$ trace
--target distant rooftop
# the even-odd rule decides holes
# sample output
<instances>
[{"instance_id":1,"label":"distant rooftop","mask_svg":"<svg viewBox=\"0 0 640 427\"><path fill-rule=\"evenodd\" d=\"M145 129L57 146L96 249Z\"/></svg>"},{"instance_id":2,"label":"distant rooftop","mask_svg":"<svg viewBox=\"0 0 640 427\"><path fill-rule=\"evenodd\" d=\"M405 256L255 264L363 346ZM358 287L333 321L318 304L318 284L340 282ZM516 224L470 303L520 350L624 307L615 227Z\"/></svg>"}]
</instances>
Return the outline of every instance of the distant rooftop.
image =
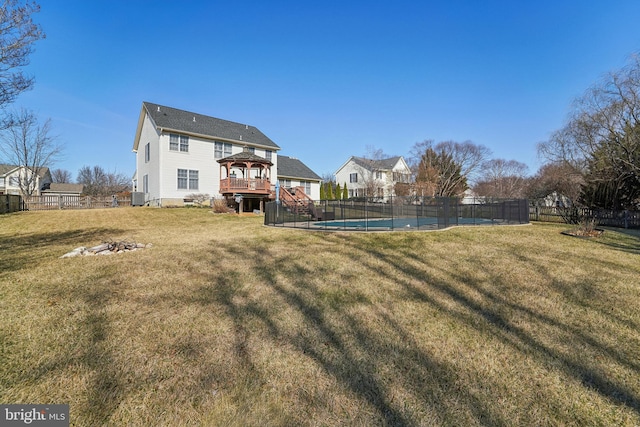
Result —
<instances>
[{"instance_id":1,"label":"distant rooftop","mask_svg":"<svg viewBox=\"0 0 640 427\"><path fill-rule=\"evenodd\" d=\"M280 155L277 156L277 173L278 177L301 178L311 180L321 180L321 178L301 161L297 158Z\"/></svg>"}]
</instances>

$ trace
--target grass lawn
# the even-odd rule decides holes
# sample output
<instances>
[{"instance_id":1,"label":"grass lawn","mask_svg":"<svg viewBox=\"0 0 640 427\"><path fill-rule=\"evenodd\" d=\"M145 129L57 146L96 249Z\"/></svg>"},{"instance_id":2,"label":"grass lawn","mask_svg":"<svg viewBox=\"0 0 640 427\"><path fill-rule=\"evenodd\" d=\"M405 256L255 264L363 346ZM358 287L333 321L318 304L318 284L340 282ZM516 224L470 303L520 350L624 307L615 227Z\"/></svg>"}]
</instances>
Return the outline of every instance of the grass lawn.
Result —
<instances>
[{"instance_id":1,"label":"grass lawn","mask_svg":"<svg viewBox=\"0 0 640 427\"><path fill-rule=\"evenodd\" d=\"M70 403L71 426L223 425L227 426L288 425L394 425L455 426L640 425L640 237L608 229L599 239L581 239L560 234L568 226L543 224L523 226L467 227L435 232L330 233L263 227L263 218L213 214L205 209L122 208L80 211L26 212L0 216L0 403ZM153 243L153 248L117 255L59 259L77 246L94 246L107 239Z\"/></svg>"}]
</instances>

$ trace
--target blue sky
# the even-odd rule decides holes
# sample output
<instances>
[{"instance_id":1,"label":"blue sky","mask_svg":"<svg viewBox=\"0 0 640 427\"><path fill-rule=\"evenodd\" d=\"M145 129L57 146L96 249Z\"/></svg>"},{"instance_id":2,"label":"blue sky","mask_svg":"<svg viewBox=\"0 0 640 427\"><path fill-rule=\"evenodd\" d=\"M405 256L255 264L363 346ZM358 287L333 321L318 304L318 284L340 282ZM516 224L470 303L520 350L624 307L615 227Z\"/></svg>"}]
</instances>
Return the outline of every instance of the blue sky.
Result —
<instances>
[{"instance_id":1,"label":"blue sky","mask_svg":"<svg viewBox=\"0 0 640 427\"><path fill-rule=\"evenodd\" d=\"M525 162L533 174L540 165L535 146L562 125L574 99L607 73L623 67L631 54L640 51L640 0L527 1L455 0L443 1L230 1L40 0L41 12L33 16L48 36L39 42L26 70L37 78L34 89L21 95L15 106L33 109L42 120L52 119L53 133L65 147L65 157L53 167L70 170L75 180L79 167L99 165L109 172L134 173L133 139L143 100L256 126L281 147L280 154L297 157L320 175L332 173L351 155L364 155L370 146L390 155L407 155L414 144L427 139L469 141L490 147L494 157Z\"/></svg>"}]
</instances>

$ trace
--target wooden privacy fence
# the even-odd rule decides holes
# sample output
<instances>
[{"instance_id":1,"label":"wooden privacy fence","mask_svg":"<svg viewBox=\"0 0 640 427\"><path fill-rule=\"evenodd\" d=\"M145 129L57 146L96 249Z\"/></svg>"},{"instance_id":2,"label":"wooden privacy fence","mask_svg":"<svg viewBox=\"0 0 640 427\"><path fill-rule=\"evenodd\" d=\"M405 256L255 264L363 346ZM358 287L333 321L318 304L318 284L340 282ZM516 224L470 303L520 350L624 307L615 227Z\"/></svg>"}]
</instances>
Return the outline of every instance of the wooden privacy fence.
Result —
<instances>
[{"instance_id":1,"label":"wooden privacy fence","mask_svg":"<svg viewBox=\"0 0 640 427\"><path fill-rule=\"evenodd\" d=\"M89 209L115 207L127 206L131 206L131 198L125 198L115 199L111 196L103 197L79 196L71 195L45 195L41 196L33 196L24 200L23 209L32 211L41 210L76 209Z\"/></svg>"},{"instance_id":2,"label":"wooden privacy fence","mask_svg":"<svg viewBox=\"0 0 640 427\"><path fill-rule=\"evenodd\" d=\"M22 201L21 196L17 195L8 195L4 194L0 196L0 214L15 212L21 210L22 205Z\"/></svg>"},{"instance_id":3,"label":"wooden privacy fence","mask_svg":"<svg viewBox=\"0 0 640 427\"><path fill-rule=\"evenodd\" d=\"M569 208L549 207L531 206L529 217L530 221L536 221L566 223L571 223L581 219L594 219L599 226L608 226L622 228L640 228L640 211L632 210L620 210L622 211L600 209L584 208Z\"/></svg>"}]
</instances>

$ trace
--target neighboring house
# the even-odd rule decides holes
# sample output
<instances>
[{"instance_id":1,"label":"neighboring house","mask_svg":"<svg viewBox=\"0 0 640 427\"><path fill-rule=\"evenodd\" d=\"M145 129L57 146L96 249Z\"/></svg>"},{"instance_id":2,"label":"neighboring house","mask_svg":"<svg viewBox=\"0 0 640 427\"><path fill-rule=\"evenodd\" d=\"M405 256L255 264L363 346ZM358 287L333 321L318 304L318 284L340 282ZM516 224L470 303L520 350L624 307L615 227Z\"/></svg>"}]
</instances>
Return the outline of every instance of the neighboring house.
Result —
<instances>
[{"instance_id":1,"label":"neighboring house","mask_svg":"<svg viewBox=\"0 0 640 427\"><path fill-rule=\"evenodd\" d=\"M84 186L83 184L61 183L51 183L46 185L41 192L42 195L48 195L71 196L79 196L83 193Z\"/></svg>"},{"instance_id":2,"label":"neighboring house","mask_svg":"<svg viewBox=\"0 0 640 427\"><path fill-rule=\"evenodd\" d=\"M40 168L38 175L34 177L31 168L23 166L7 165L0 165L0 194L12 194L25 196L23 195L21 189L21 181L23 187L27 187L27 181L34 178L32 186L34 190L33 189L32 195L37 196L41 194L42 189L52 182L52 178L48 167Z\"/></svg>"},{"instance_id":3,"label":"neighboring house","mask_svg":"<svg viewBox=\"0 0 640 427\"><path fill-rule=\"evenodd\" d=\"M262 210L264 202L275 199L275 187L280 169L278 151L280 147L255 127L147 102L143 102L132 150L136 153L136 171L133 178L133 191L144 193L145 204L156 206L181 206L194 194L208 194L212 197L225 197L229 204L237 204L239 212ZM298 164L298 169L289 170L293 174L282 178L298 181L313 181L320 178L313 173L294 176L301 168Z\"/></svg>"},{"instance_id":4,"label":"neighboring house","mask_svg":"<svg viewBox=\"0 0 640 427\"><path fill-rule=\"evenodd\" d=\"M323 179L319 176L297 158L280 155L278 156L277 177L282 187L289 188L300 186L304 189L304 193L314 200L320 200L320 186Z\"/></svg>"},{"instance_id":5,"label":"neighboring house","mask_svg":"<svg viewBox=\"0 0 640 427\"><path fill-rule=\"evenodd\" d=\"M352 156L335 172L336 183L342 185L346 184L348 189L349 197L361 197L365 196L378 198L382 201L386 201L391 196L395 196L395 185L398 183L409 183L411 178L411 173L410 169L402 156L398 156L386 159L375 160Z\"/></svg>"},{"instance_id":6,"label":"neighboring house","mask_svg":"<svg viewBox=\"0 0 640 427\"><path fill-rule=\"evenodd\" d=\"M532 202L535 206L546 207L567 208L572 206L572 202L570 198L555 191L544 197L532 200Z\"/></svg>"}]
</instances>

